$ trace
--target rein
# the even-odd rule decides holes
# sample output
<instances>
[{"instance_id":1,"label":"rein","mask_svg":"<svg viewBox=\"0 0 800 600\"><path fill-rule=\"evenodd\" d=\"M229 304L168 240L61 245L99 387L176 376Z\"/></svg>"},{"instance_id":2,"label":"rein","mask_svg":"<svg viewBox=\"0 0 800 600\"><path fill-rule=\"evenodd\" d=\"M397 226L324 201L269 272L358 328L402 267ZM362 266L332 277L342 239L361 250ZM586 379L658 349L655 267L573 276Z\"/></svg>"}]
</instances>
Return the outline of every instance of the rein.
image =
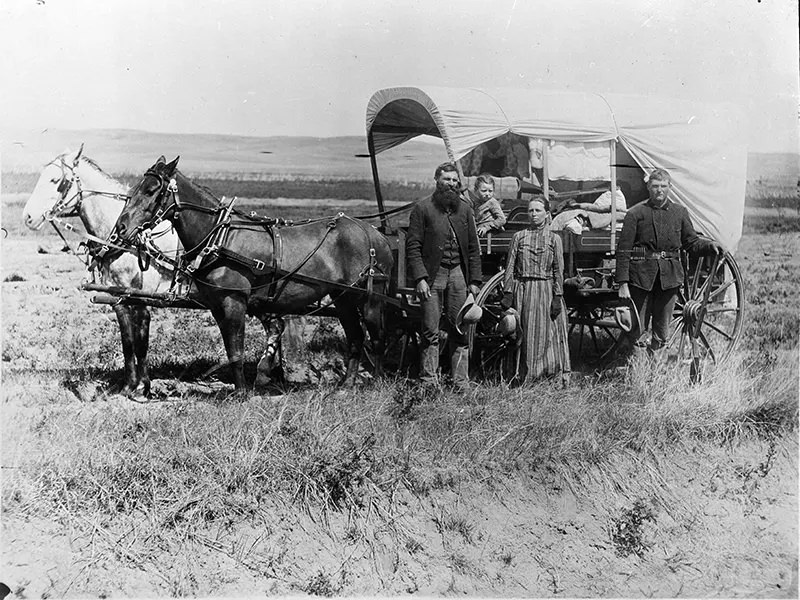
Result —
<instances>
[{"instance_id":1,"label":"rein","mask_svg":"<svg viewBox=\"0 0 800 600\"><path fill-rule=\"evenodd\" d=\"M62 238L66 242L63 236L58 229L56 222L62 226L67 230L77 235L87 241L91 241L100 244L108 249L114 249L123 252L134 253L133 249L130 247L119 246L112 243L107 239L104 239L85 232L80 231L71 224L56 216L50 216L46 218L56 230Z\"/></svg>"}]
</instances>

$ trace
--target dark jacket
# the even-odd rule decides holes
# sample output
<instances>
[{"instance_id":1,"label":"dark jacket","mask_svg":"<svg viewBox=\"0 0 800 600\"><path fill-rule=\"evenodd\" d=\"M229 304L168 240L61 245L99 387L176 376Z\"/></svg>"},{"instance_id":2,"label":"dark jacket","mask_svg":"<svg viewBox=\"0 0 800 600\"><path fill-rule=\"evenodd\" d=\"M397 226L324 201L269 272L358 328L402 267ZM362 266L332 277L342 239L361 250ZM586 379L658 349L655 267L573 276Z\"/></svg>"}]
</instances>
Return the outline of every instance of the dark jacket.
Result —
<instances>
[{"instance_id":1,"label":"dark jacket","mask_svg":"<svg viewBox=\"0 0 800 600\"><path fill-rule=\"evenodd\" d=\"M480 285L482 278L481 267L480 248L472 209L467 202L462 200L455 211L449 214L435 206L430 196L417 202L410 215L406 243L406 254L409 276L415 284L425 277L432 285L442 261L445 243L448 239L451 225L458 241L462 270L466 282Z\"/></svg>"},{"instance_id":2,"label":"dark jacket","mask_svg":"<svg viewBox=\"0 0 800 600\"><path fill-rule=\"evenodd\" d=\"M617 249L616 264L616 282L629 284L648 291L653 289L656 276L660 275L661 289L670 289L683 285L684 271L679 256L680 248L692 253L714 253L714 247L710 241L699 238L694 228L686 208L669 200L662 209L655 207L648 201L635 205L626 213ZM669 253L668 257L662 258L652 257L653 253L663 252Z\"/></svg>"}]
</instances>

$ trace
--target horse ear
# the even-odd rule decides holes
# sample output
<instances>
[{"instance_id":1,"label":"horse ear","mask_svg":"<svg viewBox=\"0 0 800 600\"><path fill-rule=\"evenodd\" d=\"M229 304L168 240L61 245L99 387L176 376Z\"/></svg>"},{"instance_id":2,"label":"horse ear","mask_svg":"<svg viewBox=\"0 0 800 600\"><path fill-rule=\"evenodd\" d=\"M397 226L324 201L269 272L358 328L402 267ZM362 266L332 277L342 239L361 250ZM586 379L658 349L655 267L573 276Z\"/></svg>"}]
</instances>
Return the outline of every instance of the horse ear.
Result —
<instances>
[{"instance_id":1,"label":"horse ear","mask_svg":"<svg viewBox=\"0 0 800 600\"><path fill-rule=\"evenodd\" d=\"M165 172L171 176L174 175L176 169L180 158L180 156L177 156L173 161L166 165L165 170Z\"/></svg>"},{"instance_id":2,"label":"horse ear","mask_svg":"<svg viewBox=\"0 0 800 600\"><path fill-rule=\"evenodd\" d=\"M166 159L164 155L161 155L157 160L155 164L155 166L162 165L166 164Z\"/></svg>"},{"instance_id":3,"label":"horse ear","mask_svg":"<svg viewBox=\"0 0 800 600\"><path fill-rule=\"evenodd\" d=\"M80 147L79 150L74 158L73 163L73 167L77 167L84 148L84 143L82 142Z\"/></svg>"}]
</instances>

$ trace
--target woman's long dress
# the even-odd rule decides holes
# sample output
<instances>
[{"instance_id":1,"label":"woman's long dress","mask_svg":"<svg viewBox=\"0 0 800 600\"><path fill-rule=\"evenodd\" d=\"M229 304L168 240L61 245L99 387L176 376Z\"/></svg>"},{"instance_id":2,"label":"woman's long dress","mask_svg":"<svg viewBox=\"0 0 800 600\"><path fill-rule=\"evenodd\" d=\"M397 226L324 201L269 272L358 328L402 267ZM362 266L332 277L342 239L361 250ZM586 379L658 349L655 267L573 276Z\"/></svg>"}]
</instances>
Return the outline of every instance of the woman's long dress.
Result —
<instances>
[{"instance_id":1,"label":"woman's long dress","mask_svg":"<svg viewBox=\"0 0 800 600\"><path fill-rule=\"evenodd\" d=\"M563 259L561 238L543 226L537 229L531 228L516 233L510 245L504 290L513 292L513 303L520 315L523 337L517 375L523 381L542 377L569 373L571 369L568 346L566 308L561 297L562 312L554 321L550 317L551 301L556 293L560 298L563 293Z\"/></svg>"}]
</instances>

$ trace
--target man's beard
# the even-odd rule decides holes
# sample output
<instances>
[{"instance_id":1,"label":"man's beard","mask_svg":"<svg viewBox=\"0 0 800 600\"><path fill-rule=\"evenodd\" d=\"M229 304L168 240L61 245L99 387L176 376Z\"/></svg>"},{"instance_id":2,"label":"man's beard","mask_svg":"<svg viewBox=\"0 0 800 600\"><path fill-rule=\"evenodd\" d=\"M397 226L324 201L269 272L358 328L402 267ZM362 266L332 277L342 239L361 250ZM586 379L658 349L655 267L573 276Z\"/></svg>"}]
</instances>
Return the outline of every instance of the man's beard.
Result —
<instances>
[{"instance_id":1,"label":"man's beard","mask_svg":"<svg viewBox=\"0 0 800 600\"><path fill-rule=\"evenodd\" d=\"M460 203L460 197L458 193L452 189L440 190L438 189L433 193L432 198L434 205L441 210L446 211L455 211Z\"/></svg>"}]
</instances>

